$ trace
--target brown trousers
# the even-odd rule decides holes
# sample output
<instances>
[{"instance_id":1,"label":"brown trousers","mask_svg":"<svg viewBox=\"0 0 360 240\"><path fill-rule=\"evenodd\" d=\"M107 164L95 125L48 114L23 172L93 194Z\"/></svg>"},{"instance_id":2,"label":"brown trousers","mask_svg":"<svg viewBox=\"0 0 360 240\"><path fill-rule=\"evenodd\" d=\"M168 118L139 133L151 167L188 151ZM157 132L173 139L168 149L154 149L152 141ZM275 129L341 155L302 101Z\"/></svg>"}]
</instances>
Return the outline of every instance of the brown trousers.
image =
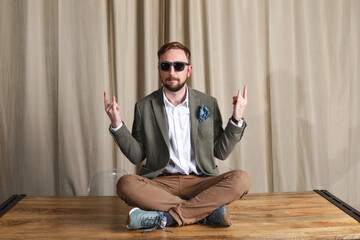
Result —
<instances>
[{"instance_id":1,"label":"brown trousers","mask_svg":"<svg viewBox=\"0 0 360 240\"><path fill-rule=\"evenodd\" d=\"M180 226L194 223L206 217L219 207L223 205L228 204L243 197L249 190L251 186L251 180L246 172L239 170L235 170L216 176L199 176L189 175L167 176L159 176L154 179L149 179L136 175L126 175L120 178L117 184L117 193L121 199L131 206L138 207L144 210L154 210L168 212L171 214Z\"/></svg>"}]
</instances>

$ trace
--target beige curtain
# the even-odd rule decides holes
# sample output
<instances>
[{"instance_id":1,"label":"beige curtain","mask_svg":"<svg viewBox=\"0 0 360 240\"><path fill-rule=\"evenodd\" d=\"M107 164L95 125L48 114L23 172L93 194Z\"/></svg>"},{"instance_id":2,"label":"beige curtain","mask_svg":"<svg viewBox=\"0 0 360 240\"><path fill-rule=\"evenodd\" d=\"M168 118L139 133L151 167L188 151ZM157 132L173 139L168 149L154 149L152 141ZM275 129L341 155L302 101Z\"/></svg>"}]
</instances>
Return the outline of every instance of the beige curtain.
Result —
<instances>
[{"instance_id":1,"label":"beige curtain","mask_svg":"<svg viewBox=\"0 0 360 240\"><path fill-rule=\"evenodd\" d=\"M249 104L245 115L248 125L244 137L227 161L219 161L220 166L235 169L245 169L253 180L252 192L291 191L305 191L317 188L326 189L360 210L360 162L359 158L360 124L360 62L360 1L299 0L295 1L181 0L110 0L106 1L88 0L0 0L0 202L14 193L25 193L29 195L86 195L89 180L97 171L115 168L125 169L129 173L136 173L137 169L119 151L108 132L109 121L103 109L103 90L117 96L125 123L131 127L135 102L159 87L156 52L163 43L170 41L181 41L191 49L194 70L188 85L217 97L225 123L230 116L232 109L232 97L244 84L248 85Z\"/></svg>"}]
</instances>

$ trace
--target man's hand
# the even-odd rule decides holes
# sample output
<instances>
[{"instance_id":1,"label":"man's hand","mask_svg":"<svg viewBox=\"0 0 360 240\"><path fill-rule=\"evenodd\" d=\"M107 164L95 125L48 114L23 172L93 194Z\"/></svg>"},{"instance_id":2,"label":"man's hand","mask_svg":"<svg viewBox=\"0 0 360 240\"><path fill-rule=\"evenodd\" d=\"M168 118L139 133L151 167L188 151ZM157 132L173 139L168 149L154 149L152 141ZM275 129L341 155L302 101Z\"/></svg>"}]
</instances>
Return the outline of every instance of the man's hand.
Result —
<instances>
[{"instance_id":1,"label":"man's hand","mask_svg":"<svg viewBox=\"0 0 360 240\"><path fill-rule=\"evenodd\" d=\"M233 99L233 116L236 120L240 120L243 116L247 103L247 85L244 86L243 94L241 94L241 90L239 88L237 96L234 96Z\"/></svg>"},{"instance_id":2,"label":"man's hand","mask_svg":"<svg viewBox=\"0 0 360 240\"><path fill-rule=\"evenodd\" d=\"M111 124L113 128L117 128L121 123L122 122L119 109L119 104L116 100L114 95L113 98L112 102L109 103L107 94L108 93L104 92L104 98L105 110L111 121Z\"/></svg>"}]
</instances>

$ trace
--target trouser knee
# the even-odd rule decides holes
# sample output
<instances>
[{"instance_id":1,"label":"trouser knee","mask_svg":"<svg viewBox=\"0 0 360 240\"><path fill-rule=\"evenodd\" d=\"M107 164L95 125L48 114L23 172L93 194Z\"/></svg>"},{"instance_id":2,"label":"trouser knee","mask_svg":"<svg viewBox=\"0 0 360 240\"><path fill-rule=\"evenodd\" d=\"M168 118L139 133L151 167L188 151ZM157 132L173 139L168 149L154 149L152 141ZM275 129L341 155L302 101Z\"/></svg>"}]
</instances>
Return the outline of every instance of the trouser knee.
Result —
<instances>
[{"instance_id":1,"label":"trouser knee","mask_svg":"<svg viewBox=\"0 0 360 240\"><path fill-rule=\"evenodd\" d=\"M127 196L131 195L131 191L133 190L132 184L137 180L137 175L129 174L121 177L120 178L118 181L116 186L117 190L117 194L120 198L124 199L125 196Z\"/></svg>"},{"instance_id":2,"label":"trouser knee","mask_svg":"<svg viewBox=\"0 0 360 240\"><path fill-rule=\"evenodd\" d=\"M234 192L240 195L240 197L241 197L249 192L250 189L252 184L251 180L247 172L240 170L236 170L229 172L232 182L232 187Z\"/></svg>"}]
</instances>

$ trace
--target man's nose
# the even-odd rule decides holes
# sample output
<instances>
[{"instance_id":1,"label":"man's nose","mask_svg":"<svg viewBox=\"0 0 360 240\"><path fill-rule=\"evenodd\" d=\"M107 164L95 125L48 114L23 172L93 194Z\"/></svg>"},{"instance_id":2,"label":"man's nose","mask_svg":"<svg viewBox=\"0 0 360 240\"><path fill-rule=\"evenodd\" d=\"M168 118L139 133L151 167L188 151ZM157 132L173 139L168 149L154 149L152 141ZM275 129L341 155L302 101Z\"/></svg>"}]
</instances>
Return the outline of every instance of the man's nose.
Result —
<instances>
[{"instance_id":1,"label":"man's nose","mask_svg":"<svg viewBox=\"0 0 360 240\"><path fill-rule=\"evenodd\" d=\"M174 76L176 72L174 68L174 66L170 66L169 74L172 76Z\"/></svg>"}]
</instances>

